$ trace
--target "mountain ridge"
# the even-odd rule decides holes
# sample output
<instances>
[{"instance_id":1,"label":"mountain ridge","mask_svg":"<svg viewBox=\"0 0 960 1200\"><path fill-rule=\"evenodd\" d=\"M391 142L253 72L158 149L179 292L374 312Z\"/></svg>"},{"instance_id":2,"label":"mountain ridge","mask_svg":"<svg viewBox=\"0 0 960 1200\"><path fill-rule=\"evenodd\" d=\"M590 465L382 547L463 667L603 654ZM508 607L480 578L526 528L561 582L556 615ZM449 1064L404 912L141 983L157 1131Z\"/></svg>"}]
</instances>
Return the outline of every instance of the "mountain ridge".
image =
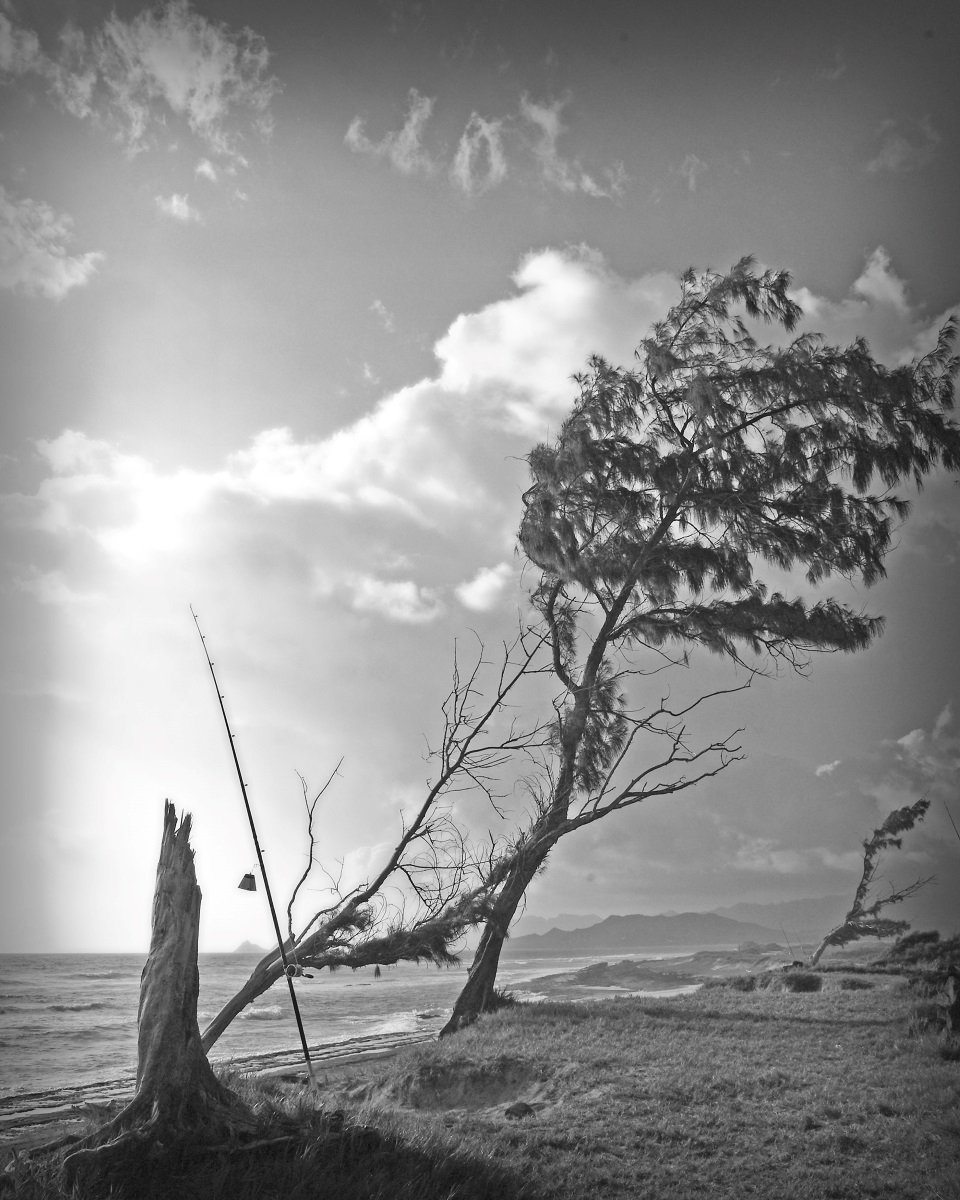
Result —
<instances>
[{"instance_id":1,"label":"mountain ridge","mask_svg":"<svg viewBox=\"0 0 960 1200\"><path fill-rule=\"evenodd\" d=\"M764 943L783 943L783 933L776 928L751 922L741 922L714 913L689 912L670 915L627 914L610 916L595 925L573 930L554 929L541 934L522 935L509 939L512 949L547 950L561 949L595 951L635 947L700 946L738 944L750 941Z\"/></svg>"}]
</instances>

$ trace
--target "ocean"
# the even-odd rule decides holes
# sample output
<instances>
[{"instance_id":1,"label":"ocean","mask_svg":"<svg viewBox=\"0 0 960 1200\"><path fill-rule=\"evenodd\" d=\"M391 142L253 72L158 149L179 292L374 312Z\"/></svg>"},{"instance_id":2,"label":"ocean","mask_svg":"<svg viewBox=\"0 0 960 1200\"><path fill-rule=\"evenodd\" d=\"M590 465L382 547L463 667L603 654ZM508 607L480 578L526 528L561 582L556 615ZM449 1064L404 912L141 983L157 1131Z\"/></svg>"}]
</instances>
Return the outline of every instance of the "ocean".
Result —
<instances>
[{"instance_id":1,"label":"ocean","mask_svg":"<svg viewBox=\"0 0 960 1200\"><path fill-rule=\"evenodd\" d=\"M143 954L9 955L0 955L0 1101L63 1089L84 1089L110 1081L133 1082L137 1056L137 1015ZM466 977L466 966L444 969L406 964L382 968L378 979L371 968L316 973L314 978L297 980L297 994L310 1050L406 1034L436 1035L446 1019ZM208 1056L215 1065L299 1049L299 1041L285 980L280 981L233 1021ZM259 955L202 954L199 961L200 983L198 1017L201 1030L248 978ZM599 957L513 956L504 952L497 985L507 989L523 984L521 998L536 999L536 977L580 968ZM674 956L660 951L638 951L642 957Z\"/></svg>"}]
</instances>

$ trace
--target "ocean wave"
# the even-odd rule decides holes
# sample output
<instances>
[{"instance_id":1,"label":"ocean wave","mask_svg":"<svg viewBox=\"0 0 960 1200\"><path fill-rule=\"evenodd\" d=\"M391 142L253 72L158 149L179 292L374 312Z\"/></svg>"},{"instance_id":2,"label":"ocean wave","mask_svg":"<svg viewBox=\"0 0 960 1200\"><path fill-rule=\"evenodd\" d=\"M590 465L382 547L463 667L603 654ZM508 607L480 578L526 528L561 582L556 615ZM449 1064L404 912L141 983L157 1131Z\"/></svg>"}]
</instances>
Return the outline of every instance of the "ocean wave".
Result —
<instances>
[{"instance_id":1,"label":"ocean wave","mask_svg":"<svg viewBox=\"0 0 960 1200\"><path fill-rule=\"evenodd\" d=\"M114 971L94 972L71 972L64 976L68 978L101 980L110 979L128 979L133 977L133 973L128 971Z\"/></svg>"},{"instance_id":2,"label":"ocean wave","mask_svg":"<svg viewBox=\"0 0 960 1200\"><path fill-rule=\"evenodd\" d=\"M413 1010L393 1013L384 1020L371 1027L368 1032L372 1035L378 1035L417 1032L424 1030L426 1021L443 1018L447 1013L437 1010L421 1011Z\"/></svg>"},{"instance_id":3,"label":"ocean wave","mask_svg":"<svg viewBox=\"0 0 960 1200\"><path fill-rule=\"evenodd\" d=\"M257 1008L249 1008L242 1012L239 1019L268 1020L272 1021L284 1019L286 1015L284 1010L280 1005Z\"/></svg>"},{"instance_id":4,"label":"ocean wave","mask_svg":"<svg viewBox=\"0 0 960 1200\"><path fill-rule=\"evenodd\" d=\"M103 1009L114 1006L98 1001L73 1004L53 1004L45 1006L48 1010L58 1012L77 1012Z\"/></svg>"}]
</instances>

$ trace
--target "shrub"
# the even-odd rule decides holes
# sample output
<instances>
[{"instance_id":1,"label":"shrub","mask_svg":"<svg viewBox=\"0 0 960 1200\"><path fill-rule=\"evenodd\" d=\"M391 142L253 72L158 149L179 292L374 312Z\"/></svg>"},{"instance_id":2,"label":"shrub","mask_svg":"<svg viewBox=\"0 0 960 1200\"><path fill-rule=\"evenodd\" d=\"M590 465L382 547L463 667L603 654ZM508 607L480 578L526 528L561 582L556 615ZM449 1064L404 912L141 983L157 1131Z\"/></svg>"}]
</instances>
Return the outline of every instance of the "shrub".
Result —
<instances>
[{"instance_id":1,"label":"shrub","mask_svg":"<svg viewBox=\"0 0 960 1200\"><path fill-rule=\"evenodd\" d=\"M505 989L494 988L490 999L486 1008L486 1012L496 1012L502 1009L517 1006L519 1002L515 994Z\"/></svg>"},{"instance_id":2,"label":"shrub","mask_svg":"<svg viewBox=\"0 0 960 1200\"><path fill-rule=\"evenodd\" d=\"M860 978L854 976L840 979L840 986L841 990L869 990L875 986L872 981Z\"/></svg>"},{"instance_id":3,"label":"shrub","mask_svg":"<svg viewBox=\"0 0 960 1200\"><path fill-rule=\"evenodd\" d=\"M822 977L818 974L809 972L791 971L784 976L784 985L787 991L798 993L806 993L819 992L822 987Z\"/></svg>"}]
</instances>

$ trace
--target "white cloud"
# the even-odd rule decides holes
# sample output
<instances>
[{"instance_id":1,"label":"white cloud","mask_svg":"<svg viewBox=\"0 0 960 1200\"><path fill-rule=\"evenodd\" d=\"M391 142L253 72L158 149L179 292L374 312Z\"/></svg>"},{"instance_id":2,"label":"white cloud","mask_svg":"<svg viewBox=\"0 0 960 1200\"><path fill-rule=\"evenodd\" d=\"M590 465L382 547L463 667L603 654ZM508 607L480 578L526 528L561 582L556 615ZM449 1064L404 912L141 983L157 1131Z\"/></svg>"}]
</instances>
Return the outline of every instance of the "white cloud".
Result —
<instances>
[{"instance_id":1,"label":"white cloud","mask_svg":"<svg viewBox=\"0 0 960 1200\"><path fill-rule=\"evenodd\" d=\"M931 162L942 139L938 131L934 127L930 118L926 116L905 131L902 124L893 120L885 120L878 129L879 148L877 153L866 165L866 170L871 173L889 172L897 174L914 172L920 170Z\"/></svg>"},{"instance_id":2,"label":"white cloud","mask_svg":"<svg viewBox=\"0 0 960 1200\"><path fill-rule=\"evenodd\" d=\"M268 74L269 52L265 40L247 27L235 33L225 23L213 21L191 10L189 0L168 0L125 21L113 13L97 28L88 32L69 24L61 31L58 57L52 59L41 52L31 31L0 26L0 64L8 59L21 74L31 70L45 79L58 102L79 118L94 117L110 125L131 154L146 149L152 128L163 128L169 113L183 118L192 132L215 154L245 166L241 132L230 125L236 110L247 111L252 129L266 137L271 130L270 104L279 87L277 80Z\"/></svg>"},{"instance_id":3,"label":"white cloud","mask_svg":"<svg viewBox=\"0 0 960 1200\"><path fill-rule=\"evenodd\" d=\"M197 165L195 169L195 174L204 178L212 182L216 182L218 178L218 173L213 163L208 159L204 157Z\"/></svg>"},{"instance_id":4,"label":"white cloud","mask_svg":"<svg viewBox=\"0 0 960 1200\"><path fill-rule=\"evenodd\" d=\"M79 255L68 255L66 247L73 238L71 217L57 213L46 203L28 198L15 200L0 185L0 287L59 300L74 288L87 284L105 257L101 252L89 251Z\"/></svg>"},{"instance_id":5,"label":"white cloud","mask_svg":"<svg viewBox=\"0 0 960 1200\"><path fill-rule=\"evenodd\" d=\"M221 477L182 470L164 476L142 457L121 452L114 445L68 429L54 439L38 441L37 450L51 473L41 484L32 507L32 522L49 533L88 537L105 552L132 563L149 561L155 554L177 550L189 541L192 533L189 523L204 507L222 482Z\"/></svg>"},{"instance_id":6,"label":"white cloud","mask_svg":"<svg viewBox=\"0 0 960 1200\"><path fill-rule=\"evenodd\" d=\"M462 604L469 609L481 612L489 611L495 607L513 573L510 563L501 563L491 568L483 568L470 580L455 587L455 594Z\"/></svg>"},{"instance_id":7,"label":"white cloud","mask_svg":"<svg viewBox=\"0 0 960 1200\"><path fill-rule=\"evenodd\" d=\"M870 255L863 271L851 287L853 292L869 301L890 306L901 313L907 313L909 309L905 284L892 269L890 257L881 245Z\"/></svg>"},{"instance_id":8,"label":"white cloud","mask_svg":"<svg viewBox=\"0 0 960 1200\"><path fill-rule=\"evenodd\" d=\"M431 115L435 102L433 98L423 96L413 87L408 93L408 109L404 125L399 131L389 132L378 142L373 142L364 134L364 121L358 116L353 119L344 138L346 145L355 152L386 159L403 174L425 173L432 174L436 168L436 164L423 147L422 142L425 127Z\"/></svg>"},{"instance_id":9,"label":"white cloud","mask_svg":"<svg viewBox=\"0 0 960 1200\"><path fill-rule=\"evenodd\" d=\"M796 287L791 293L804 310L807 327L821 332L830 341L847 345L860 335L866 338L872 352L883 362L894 365L904 363L933 347L938 331L950 312L931 317L911 301L907 284L897 273L885 249L879 245L867 258L862 272L851 286L849 295L838 301L816 295L804 287Z\"/></svg>"},{"instance_id":10,"label":"white cloud","mask_svg":"<svg viewBox=\"0 0 960 1200\"><path fill-rule=\"evenodd\" d=\"M443 414L444 395L435 385L425 382L386 396L370 414L319 442L297 442L289 429L268 430L258 435L248 449L236 452L228 461L229 488L262 501L299 501L330 504L345 509L364 508L396 513L426 527L446 523L477 502L480 489L475 470L470 468L468 451L456 426L458 414Z\"/></svg>"},{"instance_id":11,"label":"white cloud","mask_svg":"<svg viewBox=\"0 0 960 1200\"><path fill-rule=\"evenodd\" d=\"M839 759L828 763L820 764L815 770L816 777L823 777L832 774L843 761Z\"/></svg>"},{"instance_id":12,"label":"white cloud","mask_svg":"<svg viewBox=\"0 0 960 1200\"><path fill-rule=\"evenodd\" d=\"M210 471L161 473L148 462L77 432L67 432L40 445L50 473L32 502L32 519L50 531L88 536L109 553L129 559L203 538L202 515L225 506L246 514L331 508L374 525L464 539L467 530L474 553L498 566L481 569L475 558L447 575L443 585L476 612L492 606L510 574L503 556L510 551L523 475L522 458L534 441L551 435L578 391L571 377L594 351L615 363L629 364L635 347L676 296L676 280L661 274L628 280L611 270L598 253L582 248L547 249L526 256L514 275L516 294L456 318L436 345L436 376L385 395L362 417L321 439L298 438L289 427L264 430ZM808 295L808 305L827 334L834 336L853 320L875 317L876 311L895 317L901 351L925 325L912 309L902 312L902 293L886 259L875 255L846 300L835 302ZM391 535L393 553L405 550Z\"/></svg>"},{"instance_id":13,"label":"white cloud","mask_svg":"<svg viewBox=\"0 0 960 1200\"><path fill-rule=\"evenodd\" d=\"M614 198L623 195L627 179L622 163L618 163L603 172L607 182L605 187L581 168L578 161L565 159L559 151L558 142L566 127L561 120L561 112L568 102L568 98L548 103L534 102L525 93L520 100L520 115L537 130L539 136L532 149L545 182L567 193L581 192L597 198Z\"/></svg>"},{"instance_id":14,"label":"white cloud","mask_svg":"<svg viewBox=\"0 0 960 1200\"><path fill-rule=\"evenodd\" d=\"M535 252L526 256L513 278L521 294L492 304L479 312L458 317L435 348L443 366L440 382L451 391L488 398L515 428L531 436L543 437L570 405L577 389L570 376L583 368L590 353L598 353L616 362L627 363L652 322L659 318L676 293L676 280L664 274L628 282L609 269L600 255L583 247Z\"/></svg>"},{"instance_id":15,"label":"white cloud","mask_svg":"<svg viewBox=\"0 0 960 1200\"><path fill-rule=\"evenodd\" d=\"M581 194L597 198L618 199L624 194L629 179L623 164L618 161L603 169L598 177L587 172L578 160L564 157L558 147L559 138L566 130L560 116L570 97L550 103L534 102L525 93L520 100L520 120L533 127L536 134L531 149L542 177L549 185L569 194ZM505 118L487 118L474 111L465 126L447 170L447 176L451 183L469 196L478 196L500 185L510 172L505 141L511 126L515 129L516 121ZM384 135L378 142L367 137L365 118L354 116L343 140L351 150L386 160L404 174L436 175L441 163L423 148L425 128L433 113L436 98L425 97L414 88L409 91L407 112L402 129Z\"/></svg>"},{"instance_id":16,"label":"white cloud","mask_svg":"<svg viewBox=\"0 0 960 1200\"><path fill-rule=\"evenodd\" d=\"M450 171L451 178L458 187L468 195L478 195L488 191L500 184L507 176L507 165L502 142L502 120L488 120L473 112L461 136Z\"/></svg>"},{"instance_id":17,"label":"white cloud","mask_svg":"<svg viewBox=\"0 0 960 1200\"><path fill-rule=\"evenodd\" d=\"M692 193L696 191L698 178L709 169L707 163L694 154L687 153L676 172L686 181L688 190Z\"/></svg>"},{"instance_id":18,"label":"white cloud","mask_svg":"<svg viewBox=\"0 0 960 1200\"><path fill-rule=\"evenodd\" d=\"M323 570L315 572L314 591L317 597L326 598L344 595L350 608L359 613L369 614L404 624L424 624L436 620L444 610L438 591L421 586L412 580L387 580L365 573L349 573L340 578L332 578Z\"/></svg>"},{"instance_id":19,"label":"white cloud","mask_svg":"<svg viewBox=\"0 0 960 1200\"><path fill-rule=\"evenodd\" d=\"M202 219L199 211L190 204L187 195L175 193L168 197L159 195L155 198L158 209L164 214L183 223L198 222Z\"/></svg>"},{"instance_id":20,"label":"white cloud","mask_svg":"<svg viewBox=\"0 0 960 1200\"><path fill-rule=\"evenodd\" d=\"M374 299L370 306L370 311L376 314L387 333L394 333L396 329L396 324L394 314L390 312L380 299Z\"/></svg>"}]
</instances>

